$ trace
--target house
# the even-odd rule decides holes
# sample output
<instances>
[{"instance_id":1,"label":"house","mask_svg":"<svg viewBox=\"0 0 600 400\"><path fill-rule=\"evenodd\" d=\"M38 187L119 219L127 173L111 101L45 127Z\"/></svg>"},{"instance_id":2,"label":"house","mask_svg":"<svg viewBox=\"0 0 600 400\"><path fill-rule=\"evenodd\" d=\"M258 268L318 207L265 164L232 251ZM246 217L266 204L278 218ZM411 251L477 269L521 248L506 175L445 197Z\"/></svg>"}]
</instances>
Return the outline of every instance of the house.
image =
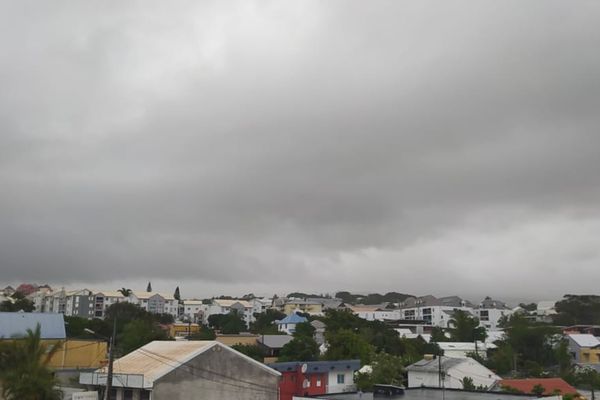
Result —
<instances>
[{"instance_id":1,"label":"house","mask_svg":"<svg viewBox=\"0 0 600 400\"><path fill-rule=\"evenodd\" d=\"M205 400L219 400L223 399L238 400L277 400L279 383L281 374L261 363L216 341L154 341L114 361L113 395L118 399L151 400L185 400L195 398L201 398ZM107 370L103 368L92 372L80 373L79 382L93 390L105 385Z\"/></svg>"},{"instance_id":2,"label":"house","mask_svg":"<svg viewBox=\"0 0 600 400\"><path fill-rule=\"evenodd\" d=\"M240 315L245 322L247 327L249 327L251 322L255 320L253 313L253 305L244 300L230 299L213 299L211 303L208 306L203 316L203 323L207 325L209 316L216 314L227 314L233 311Z\"/></svg>"},{"instance_id":3,"label":"house","mask_svg":"<svg viewBox=\"0 0 600 400\"><path fill-rule=\"evenodd\" d=\"M493 372L473 359L469 358L456 358L441 356L436 358L429 356L407 367L408 375L408 387L412 388L419 387L440 387L462 389L463 385L462 380L466 377L471 378L476 387L482 386L488 388L501 378Z\"/></svg>"},{"instance_id":4,"label":"house","mask_svg":"<svg viewBox=\"0 0 600 400\"><path fill-rule=\"evenodd\" d=\"M477 353L480 357L485 358L487 357L487 348L486 343L477 341L477 343L469 342L440 342L436 344L443 350L443 355L447 357L458 358L463 358L468 357L470 353Z\"/></svg>"},{"instance_id":5,"label":"house","mask_svg":"<svg viewBox=\"0 0 600 400\"><path fill-rule=\"evenodd\" d=\"M54 369L68 369L97 368L106 360L107 352L107 346L106 342L99 340L66 339L65 323L63 314L45 313L0 312L0 340L18 340L26 336L28 329L34 331L39 323L41 342L45 345L61 344L59 348L49 361L48 366Z\"/></svg>"},{"instance_id":6,"label":"house","mask_svg":"<svg viewBox=\"0 0 600 400\"><path fill-rule=\"evenodd\" d=\"M569 394L576 394L577 390L561 378L529 378L527 379L506 379L500 380L493 386L492 390L503 390L512 389L527 394L533 393L533 388L539 385L543 387L544 389L543 395L553 395L559 393L562 395Z\"/></svg>"},{"instance_id":7,"label":"house","mask_svg":"<svg viewBox=\"0 0 600 400\"><path fill-rule=\"evenodd\" d=\"M288 299L285 304L282 311L286 314L292 314L290 313L300 312L312 315L323 315L323 305L320 301L314 300L306 300L292 299Z\"/></svg>"},{"instance_id":8,"label":"house","mask_svg":"<svg viewBox=\"0 0 600 400\"><path fill-rule=\"evenodd\" d=\"M82 289L80 290L70 291L65 293L65 305L64 314L68 316L73 316L85 318L94 318L94 293L87 289Z\"/></svg>"},{"instance_id":9,"label":"house","mask_svg":"<svg viewBox=\"0 0 600 400\"><path fill-rule=\"evenodd\" d=\"M111 305L122 302L127 302L128 300L121 292L117 291L101 291L95 293L94 310L94 317L103 319L106 315L106 311Z\"/></svg>"},{"instance_id":10,"label":"house","mask_svg":"<svg viewBox=\"0 0 600 400\"><path fill-rule=\"evenodd\" d=\"M569 352L572 357L574 362L578 364L600 364L600 339L590 334L567 334Z\"/></svg>"},{"instance_id":11,"label":"house","mask_svg":"<svg viewBox=\"0 0 600 400\"><path fill-rule=\"evenodd\" d=\"M556 307L556 301L541 301L537 303L535 314L536 314L536 322L550 323L554 322L553 321L553 316L557 314Z\"/></svg>"},{"instance_id":12,"label":"house","mask_svg":"<svg viewBox=\"0 0 600 400\"><path fill-rule=\"evenodd\" d=\"M280 352L283 347L293 339L293 337L289 335L260 335L257 340L257 344L262 351L265 357L265 363L273 363L277 361Z\"/></svg>"},{"instance_id":13,"label":"house","mask_svg":"<svg viewBox=\"0 0 600 400\"><path fill-rule=\"evenodd\" d=\"M494 330L498 329L500 320L505 316L512 314L512 311L503 301L495 300L488 296L474 309L474 315L480 320L480 325L484 327L488 330Z\"/></svg>"},{"instance_id":14,"label":"house","mask_svg":"<svg viewBox=\"0 0 600 400\"><path fill-rule=\"evenodd\" d=\"M302 323L309 322L305 317L300 316L296 313L292 313L281 320L275 322L278 327L278 331L291 335L295 332L296 326L297 324Z\"/></svg>"},{"instance_id":15,"label":"house","mask_svg":"<svg viewBox=\"0 0 600 400\"><path fill-rule=\"evenodd\" d=\"M334 393L350 392L356 390L354 382L354 374L360 367L360 360L342 360L340 361L318 361L274 363L268 365L282 374L281 382L279 387L280 391L280 400L290 400L295 396L310 396Z\"/></svg>"}]
</instances>

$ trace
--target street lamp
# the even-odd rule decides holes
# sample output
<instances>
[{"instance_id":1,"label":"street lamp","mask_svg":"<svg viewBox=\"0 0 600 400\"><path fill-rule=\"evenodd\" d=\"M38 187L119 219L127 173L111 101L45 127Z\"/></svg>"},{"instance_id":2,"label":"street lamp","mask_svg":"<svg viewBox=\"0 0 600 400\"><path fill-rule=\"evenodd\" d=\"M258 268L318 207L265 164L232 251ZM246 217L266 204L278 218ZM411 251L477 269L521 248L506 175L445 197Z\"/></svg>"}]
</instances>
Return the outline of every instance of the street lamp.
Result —
<instances>
[{"instance_id":1,"label":"street lamp","mask_svg":"<svg viewBox=\"0 0 600 400\"><path fill-rule=\"evenodd\" d=\"M93 335L104 339L109 342L109 353L108 372L107 376L105 393L104 398L106 400L110 400L110 392L112 388L113 372L114 350L114 341L116 334L116 316L114 319L112 336L109 338L99 334L92 330L84 327L84 331Z\"/></svg>"}]
</instances>

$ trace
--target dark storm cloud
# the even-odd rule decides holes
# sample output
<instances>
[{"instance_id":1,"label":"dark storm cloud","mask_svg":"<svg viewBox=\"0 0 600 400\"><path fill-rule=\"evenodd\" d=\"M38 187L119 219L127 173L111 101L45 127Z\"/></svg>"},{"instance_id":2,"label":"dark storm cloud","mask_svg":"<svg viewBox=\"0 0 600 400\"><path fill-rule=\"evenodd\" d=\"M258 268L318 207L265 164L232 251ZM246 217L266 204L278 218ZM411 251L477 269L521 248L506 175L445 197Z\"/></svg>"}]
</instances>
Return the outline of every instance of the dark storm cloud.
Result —
<instances>
[{"instance_id":1,"label":"dark storm cloud","mask_svg":"<svg viewBox=\"0 0 600 400\"><path fill-rule=\"evenodd\" d=\"M518 295L529 290L520 276L542 279L556 296L576 285L573 275L561 275L566 268L593 275L600 256L595 238L600 231L599 188L600 46L599 6L593 2L403 2L369 2L272 2L145 4L4 4L1 14L0 97L0 262L3 281L28 280L98 284L137 279L184 280L204 290L262 288L333 290L339 288L468 294L479 295L490 291Z\"/></svg>"}]
</instances>

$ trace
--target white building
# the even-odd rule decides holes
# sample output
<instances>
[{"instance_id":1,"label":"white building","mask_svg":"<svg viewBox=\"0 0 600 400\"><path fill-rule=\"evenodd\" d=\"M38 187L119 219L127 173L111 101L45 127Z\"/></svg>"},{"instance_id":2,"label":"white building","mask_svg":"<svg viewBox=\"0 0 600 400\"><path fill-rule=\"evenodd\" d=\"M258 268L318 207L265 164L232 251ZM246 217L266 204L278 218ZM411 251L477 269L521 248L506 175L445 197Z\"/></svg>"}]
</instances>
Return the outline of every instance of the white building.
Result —
<instances>
[{"instance_id":1,"label":"white building","mask_svg":"<svg viewBox=\"0 0 600 400\"><path fill-rule=\"evenodd\" d=\"M183 300L183 318L194 323L203 322L204 318L204 314L208 311L209 306L208 304L204 304L202 300Z\"/></svg>"},{"instance_id":2,"label":"white building","mask_svg":"<svg viewBox=\"0 0 600 400\"><path fill-rule=\"evenodd\" d=\"M476 387L482 386L488 388L501 378L487 368L471 358L452 358L443 356L438 358L427 358L417 362L407 367L408 375L408 388L421 387L441 387L459 389L463 389L463 379L467 377L471 378ZM440 386L440 370L442 378Z\"/></svg>"},{"instance_id":3,"label":"white building","mask_svg":"<svg viewBox=\"0 0 600 400\"><path fill-rule=\"evenodd\" d=\"M283 332L289 335L293 335L295 331L297 324L309 322L305 317L300 316L296 313L292 313L281 320L274 322L277 324L279 332Z\"/></svg>"},{"instance_id":4,"label":"white building","mask_svg":"<svg viewBox=\"0 0 600 400\"><path fill-rule=\"evenodd\" d=\"M67 316L75 316L85 318L94 318L94 293L88 289L82 289L80 290L70 291L65 293L65 303L64 314Z\"/></svg>"},{"instance_id":5,"label":"white building","mask_svg":"<svg viewBox=\"0 0 600 400\"><path fill-rule=\"evenodd\" d=\"M104 318L106 314L106 311L111 305L122 302L127 302L130 300L126 297L119 291L101 291L95 293L94 316L96 318Z\"/></svg>"},{"instance_id":6,"label":"white building","mask_svg":"<svg viewBox=\"0 0 600 400\"><path fill-rule=\"evenodd\" d=\"M354 306L348 306L349 309L357 316L363 319L371 321L398 320L402 319L402 311L397 309L388 309L381 305L358 305Z\"/></svg>"},{"instance_id":7,"label":"white building","mask_svg":"<svg viewBox=\"0 0 600 400\"><path fill-rule=\"evenodd\" d=\"M452 318L454 311L461 310L473 315L473 304L466 300L464 300L457 296L452 296L437 298L431 295L409 298L400 304L401 319L408 320L422 320L428 325L444 328L448 328L448 321Z\"/></svg>"},{"instance_id":8,"label":"white building","mask_svg":"<svg viewBox=\"0 0 600 400\"><path fill-rule=\"evenodd\" d=\"M167 295L156 292L145 292L138 291L130 293L129 302L136 304L148 312L158 314L170 314L176 319L178 315L178 301L171 295Z\"/></svg>"},{"instance_id":9,"label":"white building","mask_svg":"<svg viewBox=\"0 0 600 400\"><path fill-rule=\"evenodd\" d=\"M477 343L467 342L438 342L437 344L443 352L445 357L458 358L466 358L471 354L476 352L480 357L485 358L487 357L487 347L486 343L477 341Z\"/></svg>"},{"instance_id":10,"label":"white building","mask_svg":"<svg viewBox=\"0 0 600 400\"><path fill-rule=\"evenodd\" d=\"M491 297L486 297L478 306L474 311L475 316L479 319L480 325L484 327L488 330L495 330L499 329L499 321L505 316L512 315L512 310L502 301L492 299Z\"/></svg>"},{"instance_id":11,"label":"white building","mask_svg":"<svg viewBox=\"0 0 600 400\"><path fill-rule=\"evenodd\" d=\"M227 314L233 311L238 313L246 323L247 326L255 320L253 314L254 306L248 302L249 301L232 299L213 299L211 303L208 306L203 316L203 323L207 325L210 315L219 314Z\"/></svg>"}]
</instances>

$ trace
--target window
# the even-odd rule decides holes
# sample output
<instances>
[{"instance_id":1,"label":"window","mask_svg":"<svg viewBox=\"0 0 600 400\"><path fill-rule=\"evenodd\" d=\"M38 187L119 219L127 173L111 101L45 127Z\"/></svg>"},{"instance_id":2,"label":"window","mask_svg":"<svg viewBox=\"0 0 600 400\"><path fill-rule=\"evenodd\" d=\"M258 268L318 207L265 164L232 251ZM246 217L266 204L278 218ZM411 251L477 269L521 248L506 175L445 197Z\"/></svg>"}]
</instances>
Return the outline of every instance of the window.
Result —
<instances>
[{"instance_id":1,"label":"window","mask_svg":"<svg viewBox=\"0 0 600 400\"><path fill-rule=\"evenodd\" d=\"M123 400L133 400L133 391L130 389L125 389L123 393Z\"/></svg>"},{"instance_id":2,"label":"window","mask_svg":"<svg viewBox=\"0 0 600 400\"><path fill-rule=\"evenodd\" d=\"M321 387L321 379L319 376L316 381L316 387Z\"/></svg>"},{"instance_id":3,"label":"window","mask_svg":"<svg viewBox=\"0 0 600 400\"><path fill-rule=\"evenodd\" d=\"M337 383L340 384L344 384L345 382L345 375L343 374L337 374Z\"/></svg>"}]
</instances>

